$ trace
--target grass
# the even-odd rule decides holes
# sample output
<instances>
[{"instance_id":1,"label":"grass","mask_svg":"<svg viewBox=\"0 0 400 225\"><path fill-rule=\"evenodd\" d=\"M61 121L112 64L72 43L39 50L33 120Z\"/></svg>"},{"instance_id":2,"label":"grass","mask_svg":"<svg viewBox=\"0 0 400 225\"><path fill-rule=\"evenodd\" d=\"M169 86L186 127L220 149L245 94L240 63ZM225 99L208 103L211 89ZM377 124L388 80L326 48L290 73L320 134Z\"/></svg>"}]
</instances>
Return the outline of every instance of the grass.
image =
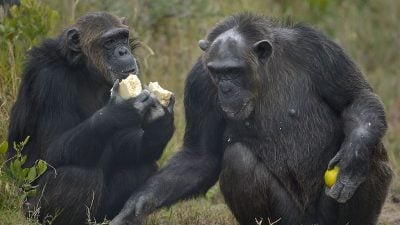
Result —
<instances>
[{"instance_id":1,"label":"grass","mask_svg":"<svg viewBox=\"0 0 400 225\"><path fill-rule=\"evenodd\" d=\"M345 48L366 75L374 90L382 99L385 106L389 128L384 139L396 176L392 185L392 193L400 194L400 138L400 79L399 75L400 49L398 18L400 11L400 2L396 0L364 0L346 1L334 0L330 1L322 0L268 0L264 1L248 0L217 1L199 0L188 1L180 0L156 0L152 1L138 0L125 0L117 1L109 0L87 1L65 0L61 1L41 0L47 5L56 10L60 16L59 23L54 29L48 30L50 36L55 34L69 24L73 17L78 17L89 11L97 11L102 10L126 17L141 39L150 48L142 48L138 51L144 82L159 81L162 86L176 93L175 118L176 131L159 162L162 166L181 146L185 124L182 98L185 76L200 54L197 41L205 36L209 28L224 17L240 11L251 11L266 15L280 18L291 17L296 21L301 21L311 24L324 32ZM234 218L224 204L218 191L214 191L211 197L182 202L168 209L162 210L150 217L147 224L234 224ZM0 142L6 139L8 122L10 108L16 97L24 54L29 47L18 42L7 42L0 38L0 76ZM23 218L19 212L20 203L15 195L15 188L5 177L0 177L0 224L35 224ZM78 1L76 7L71 6Z\"/></svg>"}]
</instances>

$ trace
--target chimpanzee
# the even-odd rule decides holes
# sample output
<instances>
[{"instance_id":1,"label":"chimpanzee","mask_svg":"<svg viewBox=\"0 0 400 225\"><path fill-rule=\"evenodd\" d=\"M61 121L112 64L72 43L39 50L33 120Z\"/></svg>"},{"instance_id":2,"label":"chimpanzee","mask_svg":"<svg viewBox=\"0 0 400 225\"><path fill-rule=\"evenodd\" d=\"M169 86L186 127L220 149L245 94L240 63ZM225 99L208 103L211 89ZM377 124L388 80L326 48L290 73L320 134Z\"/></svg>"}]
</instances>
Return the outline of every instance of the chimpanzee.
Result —
<instances>
[{"instance_id":1,"label":"chimpanzee","mask_svg":"<svg viewBox=\"0 0 400 225\"><path fill-rule=\"evenodd\" d=\"M148 214L158 208L172 204L176 201L206 192L219 178L221 190L229 207L241 225L255 224L255 218L273 221L281 220L276 224L293 225L346 225L364 225L375 224L385 198L392 175L385 149L381 141L387 127L382 103L374 93L360 71L339 46L314 29L302 24L286 24L260 16L248 13L233 16L218 24L199 45L204 52L189 74L185 86L185 104L187 124L183 147L158 174L152 177L129 199L120 213L110 224L138 224ZM329 189L325 187L323 176L325 170L339 165L340 171L335 185Z\"/></svg>"},{"instance_id":2,"label":"chimpanzee","mask_svg":"<svg viewBox=\"0 0 400 225\"><path fill-rule=\"evenodd\" d=\"M173 96L168 107L162 106L155 97L146 90L136 97L124 101L117 92L119 80L125 78L131 73L138 74L138 66L135 58L132 54L128 26L124 24L124 19L102 12L88 14L77 20L76 24L65 30L56 39L48 39L30 52L24 71L18 97L11 112L8 143L18 142L30 135L30 140L22 152L29 157L25 166L32 166L36 160L42 159L55 169L50 169L36 182L39 187L37 196L29 199L26 208L27 212L40 208L40 222L49 215L57 216L52 224L84 224L87 219L102 221L106 218L110 219L118 213L129 196L151 175L157 171L156 162L160 157L164 148L174 131L173 118ZM7 157L11 158L15 153L10 146Z\"/></svg>"}]
</instances>

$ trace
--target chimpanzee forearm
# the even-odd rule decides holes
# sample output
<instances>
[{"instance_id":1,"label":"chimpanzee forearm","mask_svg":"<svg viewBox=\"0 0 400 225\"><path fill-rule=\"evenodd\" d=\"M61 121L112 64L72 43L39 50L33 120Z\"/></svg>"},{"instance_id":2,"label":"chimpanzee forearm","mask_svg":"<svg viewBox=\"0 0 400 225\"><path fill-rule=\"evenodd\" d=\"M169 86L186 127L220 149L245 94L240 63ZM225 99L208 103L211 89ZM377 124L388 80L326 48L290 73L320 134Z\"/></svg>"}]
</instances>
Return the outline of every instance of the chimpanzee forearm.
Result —
<instances>
[{"instance_id":1,"label":"chimpanzee forearm","mask_svg":"<svg viewBox=\"0 0 400 225\"><path fill-rule=\"evenodd\" d=\"M164 134L162 135L157 133L151 134L146 134L146 131L145 131L139 127L134 129L127 129L119 131L114 135L113 140L113 148L115 153L113 156L117 161L129 163L135 162L136 163L153 162L159 159L161 155L164 148L172 134L170 132L168 136Z\"/></svg>"},{"instance_id":2,"label":"chimpanzee forearm","mask_svg":"<svg viewBox=\"0 0 400 225\"><path fill-rule=\"evenodd\" d=\"M341 114L343 123L344 139L338 151L328 164L328 169L336 165L339 167L340 171L336 183L330 189L326 189L326 194L341 203L347 202L353 195L361 184L366 181L371 175L373 167L374 155L381 154L381 140L387 128L384 111L382 104L376 95L374 95L370 89L360 89L354 96L348 105L343 110Z\"/></svg>"},{"instance_id":3,"label":"chimpanzee forearm","mask_svg":"<svg viewBox=\"0 0 400 225\"><path fill-rule=\"evenodd\" d=\"M191 149L184 149L173 157L163 169L155 176L149 179L148 185L144 189L144 194L149 193L157 197L156 208L168 206L179 200L189 198L200 194L204 194L218 179L220 168L220 164L221 162L219 157L208 153L204 154L194 155Z\"/></svg>"},{"instance_id":4,"label":"chimpanzee forearm","mask_svg":"<svg viewBox=\"0 0 400 225\"><path fill-rule=\"evenodd\" d=\"M206 149L198 149L184 148L181 152L177 153L157 175L150 177L146 184L142 186L140 190L136 192L130 197L117 217L116 216L110 224L141 224L142 217L161 207L170 205L181 199L188 198L197 194L204 193L217 181L219 174L221 160L219 156L214 154Z\"/></svg>"},{"instance_id":5,"label":"chimpanzee forearm","mask_svg":"<svg viewBox=\"0 0 400 225\"><path fill-rule=\"evenodd\" d=\"M387 128L385 117L384 109L382 104L378 97L369 90L363 90L357 95L349 106L343 110L342 116L344 123L344 127L345 139L344 144L351 144L355 146L361 146L366 152L354 152L354 156L360 155L360 156L364 155L365 159L369 158L370 151L377 145L383 136ZM357 147L352 148L357 151Z\"/></svg>"},{"instance_id":6,"label":"chimpanzee forearm","mask_svg":"<svg viewBox=\"0 0 400 225\"><path fill-rule=\"evenodd\" d=\"M373 92L370 86L363 75L356 66L337 45L330 41L321 43L321 51L318 56L324 62L320 72L311 75L319 95L342 119L343 123L343 131L345 136L339 154L328 166L332 166L342 160L342 166L346 165L350 166L358 163L353 161L361 160L365 161L369 159L369 155L382 138L387 128L383 106L380 100Z\"/></svg>"},{"instance_id":7,"label":"chimpanzee forearm","mask_svg":"<svg viewBox=\"0 0 400 225\"><path fill-rule=\"evenodd\" d=\"M166 145L172 136L174 131L174 120L172 112L166 110L164 115L155 120L151 120L151 112L149 114L134 126L126 129L120 130L113 135L113 147L116 153L114 156L120 161L130 163L134 162L143 163L143 159L147 162L153 162L159 159Z\"/></svg>"},{"instance_id":8,"label":"chimpanzee forearm","mask_svg":"<svg viewBox=\"0 0 400 225\"><path fill-rule=\"evenodd\" d=\"M95 165L102 155L104 147L110 139L113 134L118 128L118 124L115 118L114 112L105 107L95 113L85 121L61 134L50 143L46 152L45 160L49 163L54 166L62 164L70 164ZM68 120L65 117L64 120Z\"/></svg>"},{"instance_id":9,"label":"chimpanzee forearm","mask_svg":"<svg viewBox=\"0 0 400 225\"><path fill-rule=\"evenodd\" d=\"M173 120L167 120L160 123L152 123L145 127L140 147L143 149L144 156L143 157L147 159L155 160L159 159L164 149L168 142L171 138L174 132L174 127Z\"/></svg>"}]
</instances>

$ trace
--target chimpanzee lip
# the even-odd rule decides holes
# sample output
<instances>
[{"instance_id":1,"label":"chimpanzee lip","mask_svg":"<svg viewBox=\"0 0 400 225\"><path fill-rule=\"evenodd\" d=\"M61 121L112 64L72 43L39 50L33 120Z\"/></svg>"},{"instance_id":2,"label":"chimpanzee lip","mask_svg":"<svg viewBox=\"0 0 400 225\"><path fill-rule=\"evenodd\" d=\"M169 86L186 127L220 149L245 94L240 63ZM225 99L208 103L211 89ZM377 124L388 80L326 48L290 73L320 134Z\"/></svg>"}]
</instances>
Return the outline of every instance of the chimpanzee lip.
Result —
<instances>
[{"instance_id":1,"label":"chimpanzee lip","mask_svg":"<svg viewBox=\"0 0 400 225\"><path fill-rule=\"evenodd\" d=\"M137 75L139 74L139 71L135 71L135 69L133 69L122 71L118 71L110 69L111 73L115 75L114 76L119 78L120 79L124 79L130 75L130 74Z\"/></svg>"},{"instance_id":2,"label":"chimpanzee lip","mask_svg":"<svg viewBox=\"0 0 400 225\"><path fill-rule=\"evenodd\" d=\"M135 71L136 73L136 69L134 68L133 68L125 71L123 71L123 73L128 74L135 74L136 75Z\"/></svg>"},{"instance_id":3,"label":"chimpanzee lip","mask_svg":"<svg viewBox=\"0 0 400 225\"><path fill-rule=\"evenodd\" d=\"M131 74L138 75L135 73L135 69L132 69L123 71L119 71L113 70L111 68L111 72L118 75L127 75Z\"/></svg>"},{"instance_id":4,"label":"chimpanzee lip","mask_svg":"<svg viewBox=\"0 0 400 225\"><path fill-rule=\"evenodd\" d=\"M112 70L110 70L111 75L113 82L114 80L118 80L120 81L127 78L130 74L136 75L140 74L138 72L134 73L130 72L132 71L120 72L119 70L119 72Z\"/></svg>"},{"instance_id":5,"label":"chimpanzee lip","mask_svg":"<svg viewBox=\"0 0 400 225\"><path fill-rule=\"evenodd\" d=\"M239 110L235 111L232 111L227 109L223 107L222 108L222 109L225 113L230 114L233 116L235 116L242 112L249 104L251 101L252 100L247 100L242 106Z\"/></svg>"}]
</instances>

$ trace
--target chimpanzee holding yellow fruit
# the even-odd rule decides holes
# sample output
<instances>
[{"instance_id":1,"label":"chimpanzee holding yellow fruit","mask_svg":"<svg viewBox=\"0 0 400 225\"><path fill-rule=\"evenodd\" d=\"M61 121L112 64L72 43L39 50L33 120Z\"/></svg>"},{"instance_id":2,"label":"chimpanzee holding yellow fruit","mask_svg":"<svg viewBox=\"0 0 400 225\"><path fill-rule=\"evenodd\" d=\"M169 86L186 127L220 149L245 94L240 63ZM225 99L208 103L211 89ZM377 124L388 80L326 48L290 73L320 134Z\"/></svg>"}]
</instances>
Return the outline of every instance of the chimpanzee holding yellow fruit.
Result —
<instances>
[{"instance_id":1,"label":"chimpanzee holding yellow fruit","mask_svg":"<svg viewBox=\"0 0 400 225\"><path fill-rule=\"evenodd\" d=\"M145 216L158 208L170 205L181 199L204 193L219 179L221 190L229 207L241 225L255 225L255 218L270 219L280 225L372 225L376 223L390 184L392 173L388 163L387 154L381 140L387 128L383 106L358 68L339 46L314 29L301 24L285 25L253 14L242 14L231 17L217 25L199 45L204 52L188 75L185 88L186 130L183 147L159 173L147 180L142 190L132 195L118 216L112 221L112 225L140 224ZM339 167L337 179L329 189L324 181L325 170Z\"/></svg>"}]
</instances>

